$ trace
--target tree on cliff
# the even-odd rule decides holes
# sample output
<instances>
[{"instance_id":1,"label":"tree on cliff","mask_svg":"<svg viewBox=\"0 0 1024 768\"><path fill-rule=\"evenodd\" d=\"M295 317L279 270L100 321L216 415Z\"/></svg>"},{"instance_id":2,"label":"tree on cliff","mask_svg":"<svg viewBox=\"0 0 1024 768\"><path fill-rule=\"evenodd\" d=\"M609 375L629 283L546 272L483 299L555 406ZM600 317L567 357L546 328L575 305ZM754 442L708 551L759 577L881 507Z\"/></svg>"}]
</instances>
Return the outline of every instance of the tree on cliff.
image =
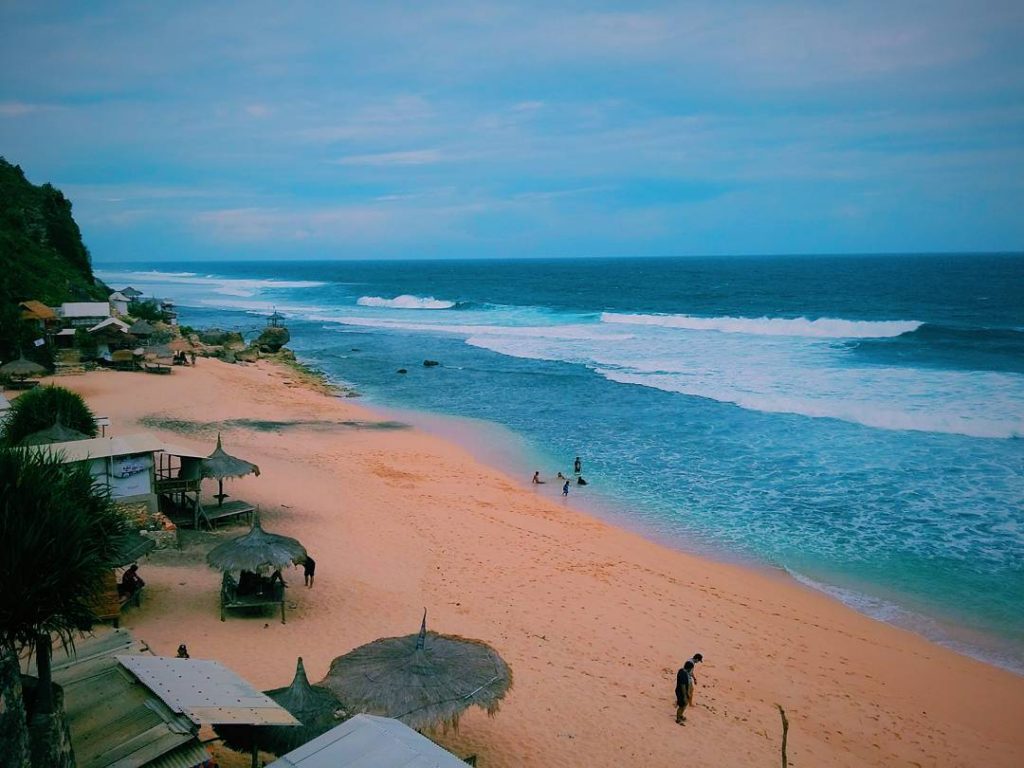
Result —
<instances>
[{"instance_id":1,"label":"tree on cliff","mask_svg":"<svg viewBox=\"0 0 1024 768\"><path fill-rule=\"evenodd\" d=\"M10 664L17 664L15 653L30 646L35 649L40 688L30 718L46 727L54 721L50 661L54 638L65 648L73 647L75 633L90 628L96 617L90 605L103 588L104 578L114 564L117 538L127 532L127 522L108 494L90 475L88 463L64 464L61 457L38 451L0 447L0 585L0 667L0 681L10 681ZM0 712L0 734L6 731L13 744L18 744L17 711ZM12 690L0 690L0 697L9 705L14 697Z\"/></svg>"}]
</instances>

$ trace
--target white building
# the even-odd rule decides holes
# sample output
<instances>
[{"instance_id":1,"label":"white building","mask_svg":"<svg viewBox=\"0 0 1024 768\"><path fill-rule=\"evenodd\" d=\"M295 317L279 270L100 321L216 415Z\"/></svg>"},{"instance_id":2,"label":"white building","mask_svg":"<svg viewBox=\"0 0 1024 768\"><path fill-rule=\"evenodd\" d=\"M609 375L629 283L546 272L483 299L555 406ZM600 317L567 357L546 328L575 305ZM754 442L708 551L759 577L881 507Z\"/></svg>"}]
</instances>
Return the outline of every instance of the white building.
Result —
<instances>
[{"instance_id":1,"label":"white building","mask_svg":"<svg viewBox=\"0 0 1024 768\"><path fill-rule=\"evenodd\" d=\"M156 475L156 465L154 454L165 449L163 441L145 433L118 437L105 437L36 446L30 450L53 454L60 454L64 463L88 462L91 475L110 491L112 497L120 503L144 503L150 513L157 512Z\"/></svg>"},{"instance_id":2,"label":"white building","mask_svg":"<svg viewBox=\"0 0 1024 768\"><path fill-rule=\"evenodd\" d=\"M119 292L116 291L110 295L108 299L110 306L114 313L120 315L127 315L130 299Z\"/></svg>"}]
</instances>

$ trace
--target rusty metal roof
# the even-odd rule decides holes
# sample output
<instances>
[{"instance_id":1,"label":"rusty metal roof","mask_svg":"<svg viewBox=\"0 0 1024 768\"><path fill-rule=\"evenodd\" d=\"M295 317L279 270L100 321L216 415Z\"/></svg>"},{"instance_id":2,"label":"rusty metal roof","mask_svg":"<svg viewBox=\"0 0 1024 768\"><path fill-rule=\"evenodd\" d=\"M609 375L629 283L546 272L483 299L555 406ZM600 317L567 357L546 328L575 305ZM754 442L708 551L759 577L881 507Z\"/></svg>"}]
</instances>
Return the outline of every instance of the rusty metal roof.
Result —
<instances>
[{"instance_id":1,"label":"rusty metal roof","mask_svg":"<svg viewBox=\"0 0 1024 768\"><path fill-rule=\"evenodd\" d=\"M217 662L206 660L143 656L117 656L118 660L172 709L187 716L196 724L288 725L301 725L289 712L234 673Z\"/></svg>"},{"instance_id":2,"label":"rusty metal roof","mask_svg":"<svg viewBox=\"0 0 1024 768\"><path fill-rule=\"evenodd\" d=\"M76 642L76 656L68 657L58 652L53 655L52 678L63 687L68 723L78 768L157 768L191 768L209 758L198 739L196 726L186 717L171 710L160 698L137 681L118 661L113 654L140 654L148 652L148 646L136 640L125 630L113 630Z\"/></svg>"}]
</instances>

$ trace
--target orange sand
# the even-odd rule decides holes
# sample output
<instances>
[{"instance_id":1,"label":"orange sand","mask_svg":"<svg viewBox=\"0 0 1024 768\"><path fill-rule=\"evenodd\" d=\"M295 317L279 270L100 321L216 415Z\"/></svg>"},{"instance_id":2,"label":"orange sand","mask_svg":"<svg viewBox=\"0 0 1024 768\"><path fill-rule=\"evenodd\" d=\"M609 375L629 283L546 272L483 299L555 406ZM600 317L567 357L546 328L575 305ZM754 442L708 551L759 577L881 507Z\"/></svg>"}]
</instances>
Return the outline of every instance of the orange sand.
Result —
<instances>
[{"instance_id":1,"label":"orange sand","mask_svg":"<svg viewBox=\"0 0 1024 768\"><path fill-rule=\"evenodd\" d=\"M301 654L312 682L324 677L331 659L375 638L415 633L424 606L432 629L486 640L496 647L514 671L514 687L494 719L475 709L464 716L459 733L436 736L458 755L478 753L481 766L778 766L781 728L776 702L785 707L790 723L788 756L794 766L1024 766L1024 679L940 648L910 633L871 620L785 578L681 554L581 514L556 496L553 484L537 489L483 465L462 449L420 432L307 426L274 432L226 429L226 449L259 464L264 474L228 483L228 492L261 504L266 528L299 538L318 562L315 589L303 589L301 569L285 572L294 607L285 626L274 616L218 618L219 575L201 563L200 552L156 556L142 567L148 592L143 608L127 612L121 624L168 656L184 641L194 656L219 659L262 689L286 685ZM171 376L100 372L58 380L84 395L96 413L114 419L109 435L138 432L142 416L210 422L236 418L333 421L378 418L371 410L300 387L291 371L265 363L243 367L202 359L196 369L176 369ZM674 724L674 673L683 660L698 650L705 656L687 726ZM160 431L170 441L208 451L213 440ZM225 538L243 531L230 525L219 532Z\"/></svg>"}]
</instances>

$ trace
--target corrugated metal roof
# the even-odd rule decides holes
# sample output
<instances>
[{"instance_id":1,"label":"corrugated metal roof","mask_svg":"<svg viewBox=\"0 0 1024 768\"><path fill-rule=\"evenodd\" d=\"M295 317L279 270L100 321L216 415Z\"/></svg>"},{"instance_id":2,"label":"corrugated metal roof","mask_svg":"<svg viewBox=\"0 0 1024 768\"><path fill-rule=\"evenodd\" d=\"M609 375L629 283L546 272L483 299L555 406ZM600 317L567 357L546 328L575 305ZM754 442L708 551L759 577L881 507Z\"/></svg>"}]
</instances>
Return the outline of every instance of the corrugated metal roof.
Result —
<instances>
[{"instance_id":1,"label":"corrugated metal roof","mask_svg":"<svg viewBox=\"0 0 1024 768\"><path fill-rule=\"evenodd\" d=\"M114 654L146 653L149 647L137 641L126 630L114 630L100 633L76 643L76 655L70 658L59 652L54 654L52 669L53 679L64 688L66 714L78 768L140 768L157 764L163 768L192 768L207 758L197 736L197 729L189 719L172 711L151 691L137 681L118 661Z\"/></svg>"},{"instance_id":2,"label":"corrugated metal roof","mask_svg":"<svg viewBox=\"0 0 1024 768\"><path fill-rule=\"evenodd\" d=\"M359 714L270 764L267 768L465 768L465 763L452 754L397 720L371 715Z\"/></svg>"},{"instance_id":3,"label":"corrugated metal roof","mask_svg":"<svg viewBox=\"0 0 1024 768\"><path fill-rule=\"evenodd\" d=\"M203 459L209 455L209 451L201 452L175 444L165 442L163 445L163 451L174 456L190 458Z\"/></svg>"},{"instance_id":4,"label":"corrugated metal roof","mask_svg":"<svg viewBox=\"0 0 1024 768\"><path fill-rule=\"evenodd\" d=\"M186 744L171 751L146 764L146 768L194 768L202 764L210 759L210 754L201 743L197 742L193 744Z\"/></svg>"},{"instance_id":5,"label":"corrugated metal roof","mask_svg":"<svg viewBox=\"0 0 1024 768\"><path fill-rule=\"evenodd\" d=\"M66 318L110 317L110 308L108 302L67 302L61 305L61 314Z\"/></svg>"},{"instance_id":6,"label":"corrugated metal roof","mask_svg":"<svg viewBox=\"0 0 1024 768\"><path fill-rule=\"evenodd\" d=\"M108 327L113 327L123 332L127 333L130 327L127 323L117 318L109 317L108 318L89 328L88 332L92 333Z\"/></svg>"},{"instance_id":7,"label":"corrugated metal roof","mask_svg":"<svg viewBox=\"0 0 1024 768\"><path fill-rule=\"evenodd\" d=\"M117 656L119 661L175 711L186 715L197 724L290 725L301 725L289 712L234 673L217 662L207 660L141 656Z\"/></svg>"},{"instance_id":8,"label":"corrugated metal roof","mask_svg":"<svg viewBox=\"0 0 1024 768\"><path fill-rule=\"evenodd\" d=\"M28 319L28 318L44 320L51 320L57 317L56 312L50 307L37 300L22 301L19 306L23 308L23 312L22 317Z\"/></svg>"},{"instance_id":9,"label":"corrugated metal roof","mask_svg":"<svg viewBox=\"0 0 1024 768\"><path fill-rule=\"evenodd\" d=\"M163 450L164 444L158 437L148 434L134 434L116 437L104 437L67 442L57 443L34 447L34 449L52 454L62 453L66 464L90 459L157 452Z\"/></svg>"}]
</instances>

